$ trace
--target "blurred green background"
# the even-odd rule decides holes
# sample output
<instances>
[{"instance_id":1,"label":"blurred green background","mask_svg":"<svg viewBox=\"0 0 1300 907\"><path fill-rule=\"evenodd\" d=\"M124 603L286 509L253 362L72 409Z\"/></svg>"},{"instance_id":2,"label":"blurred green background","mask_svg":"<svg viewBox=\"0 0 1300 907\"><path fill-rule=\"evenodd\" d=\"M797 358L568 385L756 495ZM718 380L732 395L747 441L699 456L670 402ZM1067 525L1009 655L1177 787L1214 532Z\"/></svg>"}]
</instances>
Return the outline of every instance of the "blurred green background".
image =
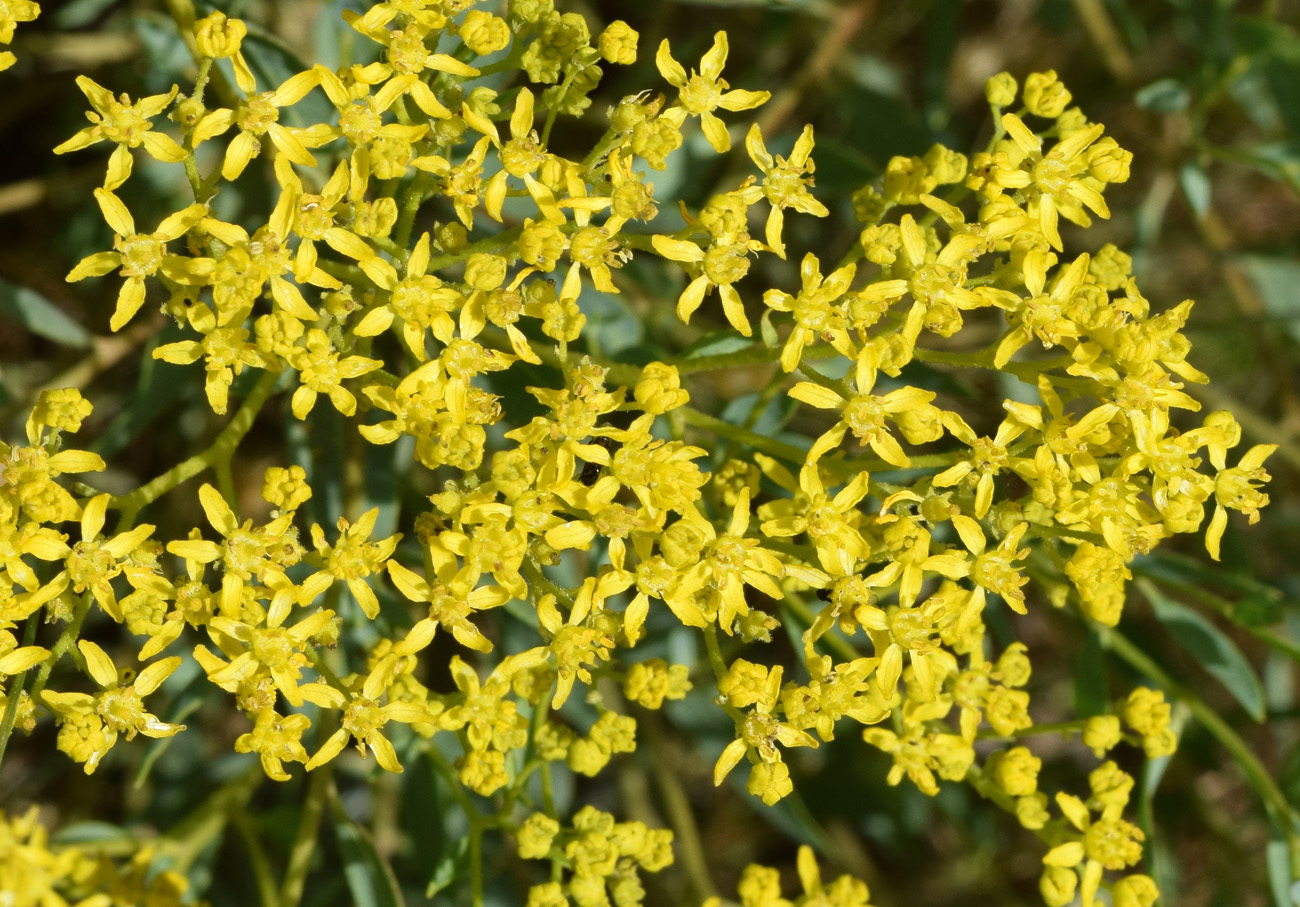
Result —
<instances>
[{"instance_id":1,"label":"blurred green background","mask_svg":"<svg viewBox=\"0 0 1300 907\"><path fill-rule=\"evenodd\" d=\"M620 17L642 33L638 64L608 71L585 125L556 135L556 149L585 148L600 133L605 108L625 94L665 86L652 65L654 49L665 36L689 67L724 28L732 39L726 75L732 86L773 91L758 117L773 151L788 150L805 122L816 126L817 191L832 217L787 220L788 262L757 269L741 291L793 285L802 253L815 250L826 267L857 242L849 196L896 154L922 154L936 141L967 152L981 148L992 130L982 84L990 74L1056 70L1086 114L1134 154L1131 180L1108 193L1112 219L1066 235L1067 252L1093 251L1110 241L1133 254L1139 282L1157 312L1192 297L1192 360L1213 382L1188 388L1208 409L1232 409L1252 443L1273 443L1271 502L1258 526L1229 532L1219 567L1192 540L1137 563L1135 573L1158 582L1159 615L1135 585L1122 629L1242 736L1293 804L1300 806L1300 753L1295 675L1300 649L1300 204L1300 2L1045 0L894 2L612 2L559 4L586 14L594 29ZM106 333L118 281L62 282L72 264L111 241L90 192L102 180L105 146L56 159L49 150L84 125L77 73L135 97L192 81L193 65L162 1L70 0L46 4L41 20L19 29L17 66L0 77L0 136L0 415L6 439L17 440L29 405L42 386L80 385L98 408L81 435L111 463L103 488L122 491L174 464L220 429L196 382L146 358L148 348L179 337L152 305L122 336ZM710 765L731 731L707 717L707 703L688 701L643 726L642 749L614 776L576 794L584 802L620 795L640 819L663 813L655 775L667 766L696 810L715 882L725 892L749 860L791 868L797 842L814 843L831 874L851 870L871 883L874 904L1036 904L1041 845L966 789L948 785L936 799L883 784L888 762L854 736L803 758L803 795L769 811L737 790L712 788ZM1285 840L1233 759L1195 720L1186 720L1178 755L1144 767L1140 752L1121 750L1122 767L1142 777L1141 821L1151 840L1148 865L1172 905L1290 904ZM13 754L0 777L0 808L50 803L63 821L101 819L138 829L167 828L201 802L233 768L194 760L223 751L239 731L198 714L143 788L131 785L136 766L117 763L88 780L52 748L52 733ZM1035 709L1052 717L1093 711L1136 682L1082 624L1043 606L1016 628L1035 660ZM270 86L306 63L342 64L340 10L359 4L313 0L204 3L257 23L247 50L262 84ZM371 792L360 778L339 779L357 820L393 834L375 842L406 878L456 866L452 818L383 819L395 802L439 802L418 771ZM652 174L658 196L698 203L752 171L740 143L723 162L703 153L696 134L666 172ZM122 194L140 224L149 225L189 201L180 171L139 162ZM218 905L251 896L237 839L210 846L199 866L219 882L208 896ZM287 845L303 780L257 792L259 828L274 853ZM650 312L646 331L667 331L672 299L650 271L630 266L622 274L631 306ZM1040 737L1046 783L1081 776L1093 763L1079 747ZM752 375L722 372L692 393L726 401L762 386ZM254 432L237 480L252 486L281 452ZM682 873L655 880L648 903L677 903L692 896ZM264 195L223 196L227 217L269 208L276 198L267 179ZM315 880L307 903L341 903L343 882ZM185 512L151 514L164 534L194 521ZM625 312L587 314L615 336ZM990 385L992 421L1009 387ZM347 853L347 835L328 843Z\"/></svg>"}]
</instances>

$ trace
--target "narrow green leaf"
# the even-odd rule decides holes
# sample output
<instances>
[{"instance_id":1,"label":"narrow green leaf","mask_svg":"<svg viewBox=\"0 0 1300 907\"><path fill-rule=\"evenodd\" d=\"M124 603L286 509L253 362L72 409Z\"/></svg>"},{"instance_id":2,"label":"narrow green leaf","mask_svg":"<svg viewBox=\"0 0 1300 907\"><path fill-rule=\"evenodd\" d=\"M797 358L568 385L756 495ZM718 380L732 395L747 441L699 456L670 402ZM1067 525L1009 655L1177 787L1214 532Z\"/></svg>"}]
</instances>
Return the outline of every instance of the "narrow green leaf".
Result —
<instances>
[{"instance_id":1,"label":"narrow green leaf","mask_svg":"<svg viewBox=\"0 0 1300 907\"><path fill-rule=\"evenodd\" d=\"M442 852L436 862L425 892L426 898L431 898L454 882L457 878L468 874L468 837L461 837L449 849Z\"/></svg>"},{"instance_id":2,"label":"narrow green leaf","mask_svg":"<svg viewBox=\"0 0 1300 907\"><path fill-rule=\"evenodd\" d=\"M1180 183L1188 203L1198 218L1204 218L1210 209L1211 201L1211 185L1208 176L1203 168L1198 164L1189 162L1180 169Z\"/></svg>"},{"instance_id":3,"label":"narrow green leaf","mask_svg":"<svg viewBox=\"0 0 1300 907\"><path fill-rule=\"evenodd\" d=\"M68 347L85 348L91 344L92 338L89 332L43 296L31 289L0 280L0 317L16 321L32 333Z\"/></svg>"},{"instance_id":4,"label":"narrow green leaf","mask_svg":"<svg viewBox=\"0 0 1300 907\"><path fill-rule=\"evenodd\" d=\"M752 340L742 337L733 331L717 331L706 334L698 339L682 352L679 358L684 359L702 358L708 356L724 355L748 348L753 344Z\"/></svg>"},{"instance_id":5,"label":"narrow green leaf","mask_svg":"<svg viewBox=\"0 0 1300 907\"><path fill-rule=\"evenodd\" d=\"M1134 101L1141 107L1161 113L1171 113L1186 109L1190 100L1190 96L1185 86L1175 79L1167 78L1149 84L1137 91Z\"/></svg>"},{"instance_id":6,"label":"narrow green leaf","mask_svg":"<svg viewBox=\"0 0 1300 907\"><path fill-rule=\"evenodd\" d=\"M1137 585L1150 603L1156 616L1174 638L1208 671L1226 687L1256 721L1263 721L1265 717L1265 704L1262 683L1248 661L1234 643L1207 619L1191 609L1168 598L1150 581L1139 579Z\"/></svg>"},{"instance_id":7,"label":"narrow green leaf","mask_svg":"<svg viewBox=\"0 0 1300 907\"><path fill-rule=\"evenodd\" d=\"M1280 321L1293 338L1300 339L1300 298L1294 290L1300 282L1300 264L1290 258L1266 256L1245 256L1239 260L1243 270L1254 285L1267 312L1274 319Z\"/></svg>"},{"instance_id":8,"label":"narrow green leaf","mask_svg":"<svg viewBox=\"0 0 1300 907\"><path fill-rule=\"evenodd\" d=\"M1108 680L1105 667L1104 652L1099 635L1091 631L1074 664L1073 694L1076 713L1082 718L1090 717L1105 713L1109 699Z\"/></svg>"},{"instance_id":9,"label":"narrow green leaf","mask_svg":"<svg viewBox=\"0 0 1300 907\"><path fill-rule=\"evenodd\" d=\"M1300 899L1296 899L1292 884L1290 866L1289 849L1286 841L1279 837L1272 837L1266 847L1266 863L1274 907L1295 907L1300 903Z\"/></svg>"},{"instance_id":10,"label":"narrow green leaf","mask_svg":"<svg viewBox=\"0 0 1300 907\"><path fill-rule=\"evenodd\" d=\"M404 902L392 872L375 850L369 835L345 813L336 798L330 804L334 819L334 828L344 863L343 872L355 907L402 907Z\"/></svg>"}]
</instances>

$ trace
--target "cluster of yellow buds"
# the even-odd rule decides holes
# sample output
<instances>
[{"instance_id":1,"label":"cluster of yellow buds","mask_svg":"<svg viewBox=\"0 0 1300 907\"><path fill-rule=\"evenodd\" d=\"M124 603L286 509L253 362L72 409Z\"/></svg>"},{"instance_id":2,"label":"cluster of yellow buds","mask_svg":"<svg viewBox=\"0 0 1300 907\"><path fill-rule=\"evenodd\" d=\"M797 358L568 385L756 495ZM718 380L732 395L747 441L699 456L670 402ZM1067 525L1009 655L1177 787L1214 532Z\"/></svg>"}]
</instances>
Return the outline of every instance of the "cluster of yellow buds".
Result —
<instances>
[{"instance_id":1,"label":"cluster of yellow buds","mask_svg":"<svg viewBox=\"0 0 1300 907\"><path fill-rule=\"evenodd\" d=\"M1177 533L1197 532L1212 505L1205 545L1216 558L1229 509L1257 519L1268 445L1227 463L1242 431L1227 412L1180 433L1170 413L1200 408L1181 382L1202 382L1181 331L1191 302L1153 315L1118 248L1067 254L1061 226L1108 216L1105 188L1128 177L1129 155L1084 116L1053 72L988 81L996 133L973 157L944 148L890 161L881 182L854 195L861 240L834 268L804 254L798 287L750 290L755 259L786 256L785 218L829 213L813 193L813 129L803 129L788 156L773 154L757 124L742 143L756 171L670 225L641 166L660 171L694 125L719 155L732 148L728 113L761 106L768 92L729 87L725 33L689 68L664 40L653 59L668 89L627 96L610 109L606 132L578 159L551 150L556 122L585 114L604 67L637 60L638 33L618 20L594 35L586 19L544 0L514 0L502 17L462 0L378 3L344 17L379 60L334 71L318 64L274 86L260 85L241 52L247 26L218 12L194 23L196 85L132 101L82 77L91 123L55 151L114 145L97 199L115 246L80 261L67 279L120 275L112 330L132 322L151 298L188 333L152 355L200 374L213 414L227 414L242 373L255 373L223 437L196 460L116 498L59 478L104 469L97 455L61 447L91 409L76 390L45 393L31 415L26 446L0 446L0 674L9 729L57 721L57 747L92 773L118 740L179 733L143 704L187 658L240 710L246 730L234 743L276 781L327 766L350 745L391 773L414 751L439 760L439 736L461 748L447 775L464 790L535 809L514 832L521 857L551 860L553 880L531 887L529 905L641 903L640 873L669 865L671 834L585 807L567 820L526 781L559 765L588 777L637 747L637 712L709 687L736 731L715 761L715 784L745 763L748 792L771 806L795 790L792 748L817 748L848 728L894 761L888 777L934 795L941 781L970 783L1047 840L1042 890L1048 904L1091 903L1104 883L1116 904L1150 905L1156 890L1147 876L1102 877L1138 862L1143 834L1121 818L1133 781L1108 762L1091 775L1091 799L1038 790L1039 757L1018 741L1031 729L1028 649L996 645L984 630L988 608L1068 607L1107 627L1120 621L1129 561ZM273 400L311 431L316 407L330 406L365 444L409 450L417 506L307 517L318 479L299 465L266 470L260 516L245 515L222 473L255 415ZM603 358L584 330L594 295L621 293L616 271L635 257L663 259L665 273L682 272L678 319L729 325L737 343L729 353L632 363ZM690 374L739 364L770 366L769 395L786 391L818 429L802 448L693 408ZM1153 757L1173 750L1168 704L1153 690L1137 690L1110 714L1076 722L1084 743L1101 755L1120 741L1120 716ZM183 170L193 201L152 227L139 225L118 194L140 153ZM996 369L1025 384L994 426L924 385L927 370ZM824 887L808 850L798 856L804 898L783 900L774 871L752 866L740 884L743 905L867 904L866 886L850 876ZM218 483L180 490L206 517L183 538L158 539L140 510L210 466ZM220 219L213 201L260 167L276 179L278 196L238 224ZM669 664L657 642L673 627L692 631L708 663ZM430 689L431 643L450 645L451 692ZM76 636L92 613L131 632L101 646ZM49 648L12 632L41 613L64 630ZM233 73L232 101L210 109L206 89L223 66ZM58 692L44 685L65 655L85 674ZM286 114L311 99L330 115L309 126ZM528 628L528 644L505 643L511 623Z\"/></svg>"}]
</instances>

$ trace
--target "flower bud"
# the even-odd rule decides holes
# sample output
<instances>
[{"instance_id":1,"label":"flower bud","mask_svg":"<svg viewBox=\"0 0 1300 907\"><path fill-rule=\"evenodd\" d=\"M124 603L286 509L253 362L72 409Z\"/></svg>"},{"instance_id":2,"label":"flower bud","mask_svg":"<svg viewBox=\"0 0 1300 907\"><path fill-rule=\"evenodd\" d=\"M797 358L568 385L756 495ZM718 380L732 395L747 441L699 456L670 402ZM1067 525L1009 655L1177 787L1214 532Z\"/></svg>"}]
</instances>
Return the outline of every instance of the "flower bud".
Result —
<instances>
[{"instance_id":1,"label":"flower bud","mask_svg":"<svg viewBox=\"0 0 1300 907\"><path fill-rule=\"evenodd\" d=\"M639 33L622 20L615 20L599 35L598 46L602 57L608 62L621 65L629 65L635 62L637 54L637 45Z\"/></svg>"},{"instance_id":2,"label":"flower bud","mask_svg":"<svg viewBox=\"0 0 1300 907\"><path fill-rule=\"evenodd\" d=\"M240 19L230 19L223 12L217 11L194 23L194 33L198 49L203 56L215 59L222 59L231 57L239 52L242 40L247 32L246 25Z\"/></svg>"}]
</instances>

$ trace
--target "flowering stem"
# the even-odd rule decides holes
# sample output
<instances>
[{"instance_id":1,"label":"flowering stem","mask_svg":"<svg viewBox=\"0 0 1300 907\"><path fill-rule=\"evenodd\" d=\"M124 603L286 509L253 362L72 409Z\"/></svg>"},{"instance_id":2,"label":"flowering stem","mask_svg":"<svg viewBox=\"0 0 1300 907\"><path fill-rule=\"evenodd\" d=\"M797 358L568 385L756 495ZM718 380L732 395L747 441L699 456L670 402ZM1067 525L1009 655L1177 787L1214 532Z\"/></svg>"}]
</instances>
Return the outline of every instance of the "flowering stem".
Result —
<instances>
[{"instance_id":1,"label":"flowering stem","mask_svg":"<svg viewBox=\"0 0 1300 907\"><path fill-rule=\"evenodd\" d=\"M1285 837L1289 850L1292 878L1300 878L1300 837L1295 830L1300 819L1267 769L1246 743L1211 706L1176 681L1149 656L1114 628L1102 632L1102 644L1122 660L1184 702L1203 727L1229 751L1263 803L1278 832Z\"/></svg>"},{"instance_id":2,"label":"flowering stem","mask_svg":"<svg viewBox=\"0 0 1300 907\"><path fill-rule=\"evenodd\" d=\"M403 198L401 210L394 234L394 243L402 249L407 249L415 218L425 198L426 193L433 181L433 176L424 171L419 171L414 177L409 185Z\"/></svg>"},{"instance_id":3,"label":"flowering stem","mask_svg":"<svg viewBox=\"0 0 1300 907\"><path fill-rule=\"evenodd\" d=\"M51 653L42 664L30 694L34 700L38 698L45 685L54 666L66 652L72 649L93 600L92 594L88 591L81 596L74 608L72 617L51 649Z\"/></svg>"},{"instance_id":4,"label":"flowering stem","mask_svg":"<svg viewBox=\"0 0 1300 907\"><path fill-rule=\"evenodd\" d=\"M579 71L579 67L573 66L561 86L555 101L548 112L541 137L541 145L546 148L550 134L563 102Z\"/></svg>"},{"instance_id":5,"label":"flowering stem","mask_svg":"<svg viewBox=\"0 0 1300 907\"><path fill-rule=\"evenodd\" d=\"M18 706L27 672L23 671L18 673L11 678L7 692L7 700L3 717L0 721L0 765L2 765L5 750L16 720ZM22 646L28 646L33 644L39 619L35 614L28 618L24 630Z\"/></svg>"},{"instance_id":6,"label":"flowering stem","mask_svg":"<svg viewBox=\"0 0 1300 907\"><path fill-rule=\"evenodd\" d=\"M1060 734L1066 738L1073 733L1083 730L1085 721L1065 721L1059 722L1035 724L1025 728L1018 728L1007 734L1002 734L989 730L976 731L976 739L1002 740L1021 739L1027 737L1046 734Z\"/></svg>"},{"instance_id":7,"label":"flowering stem","mask_svg":"<svg viewBox=\"0 0 1300 907\"><path fill-rule=\"evenodd\" d=\"M483 907L482 835L487 825L481 813L477 810L436 745L431 745L425 749L431 763L447 785L453 797L464 813L469 823L469 857L471 873L471 907ZM543 783L545 787L549 779L549 766L543 765Z\"/></svg>"},{"instance_id":8,"label":"flowering stem","mask_svg":"<svg viewBox=\"0 0 1300 907\"><path fill-rule=\"evenodd\" d=\"M244 843L249 857L261 904L265 907L279 907L280 903L269 863L253 822L241 808L232 812L231 821Z\"/></svg>"},{"instance_id":9,"label":"flowering stem","mask_svg":"<svg viewBox=\"0 0 1300 907\"><path fill-rule=\"evenodd\" d=\"M272 394L281 373L268 371L264 373L229 423L218 435L209 447L128 494L114 497L111 505L122 513L117 529L119 533L131 529L140 510L173 488L219 462L229 463L231 456L251 427L255 418Z\"/></svg>"},{"instance_id":10,"label":"flowering stem","mask_svg":"<svg viewBox=\"0 0 1300 907\"><path fill-rule=\"evenodd\" d=\"M792 445L777 441L749 430L744 429L685 405L678 410L687 424L710 431L718 435L747 445L755 449L791 462L803 462L806 451Z\"/></svg>"},{"instance_id":11,"label":"flowering stem","mask_svg":"<svg viewBox=\"0 0 1300 907\"><path fill-rule=\"evenodd\" d=\"M657 713L653 713L640 720L649 733L644 735L649 742L655 780L659 787L675 836L686 874L694 890L694 901L704 901L715 894L703 843L687 796L675 767L681 762L681 754L670 754L667 745L667 731Z\"/></svg>"},{"instance_id":12,"label":"flowering stem","mask_svg":"<svg viewBox=\"0 0 1300 907\"><path fill-rule=\"evenodd\" d=\"M278 907L295 907L301 900L306 879L318 842L321 821L332 781L333 762L327 762L311 772L307 793L299 820L299 825L279 891Z\"/></svg>"}]
</instances>

